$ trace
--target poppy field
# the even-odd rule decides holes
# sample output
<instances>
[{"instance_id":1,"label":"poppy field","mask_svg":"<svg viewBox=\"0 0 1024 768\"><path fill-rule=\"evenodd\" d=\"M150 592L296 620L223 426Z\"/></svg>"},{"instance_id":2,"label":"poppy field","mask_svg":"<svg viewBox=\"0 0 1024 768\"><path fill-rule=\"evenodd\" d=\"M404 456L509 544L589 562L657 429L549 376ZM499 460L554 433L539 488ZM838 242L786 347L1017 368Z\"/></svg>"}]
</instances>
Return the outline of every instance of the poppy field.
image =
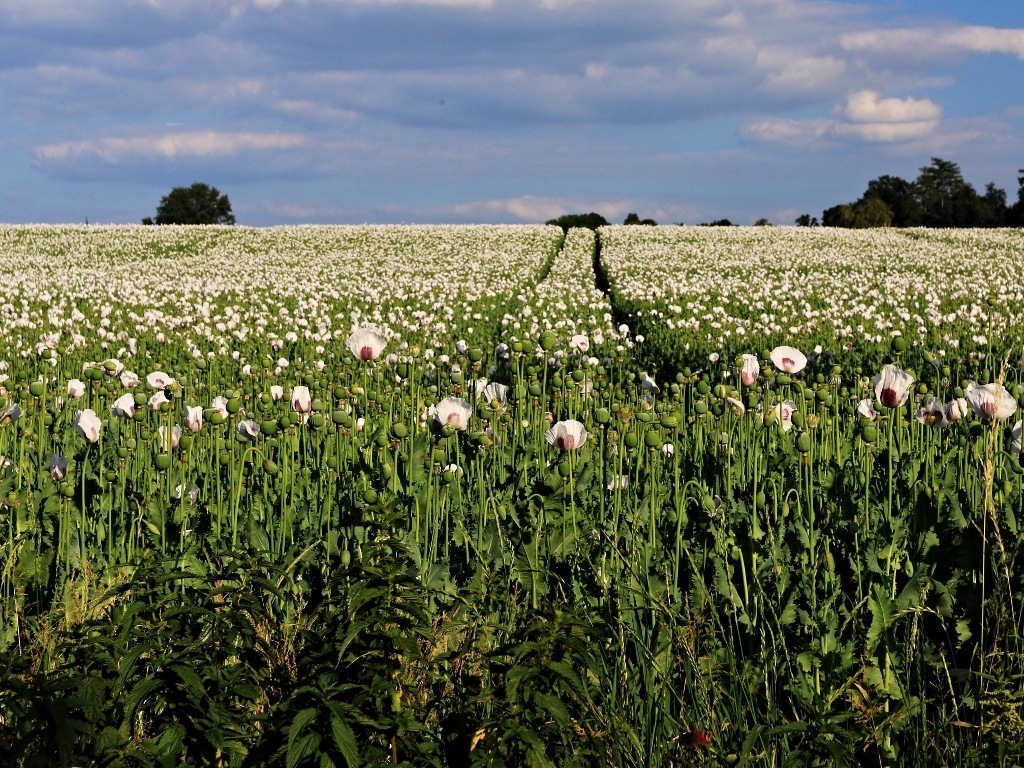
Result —
<instances>
[{"instance_id":1,"label":"poppy field","mask_svg":"<svg viewBox=\"0 0 1024 768\"><path fill-rule=\"evenodd\" d=\"M615 226L594 231L543 226L182 227L0 226L5 291L0 300L0 751L18 766L979 766L1024 764L1024 574L1020 404L1024 402L1024 234L1019 230L868 230Z\"/></svg>"}]
</instances>

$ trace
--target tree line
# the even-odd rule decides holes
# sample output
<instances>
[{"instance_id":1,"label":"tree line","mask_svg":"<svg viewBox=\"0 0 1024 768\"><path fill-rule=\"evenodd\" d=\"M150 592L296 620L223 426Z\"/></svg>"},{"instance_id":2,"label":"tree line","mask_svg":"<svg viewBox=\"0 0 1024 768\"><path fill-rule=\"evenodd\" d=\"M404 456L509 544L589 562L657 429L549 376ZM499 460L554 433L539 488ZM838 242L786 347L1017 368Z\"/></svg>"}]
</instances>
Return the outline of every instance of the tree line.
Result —
<instances>
[{"instance_id":1,"label":"tree line","mask_svg":"<svg viewBox=\"0 0 1024 768\"><path fill-rule=\"evenodd\" d=\"M956 163L933 157L929 165L921 168L918 177L913 181L890 175L884 175L870 181L861 197L854 202L837 205L825 210L820 223L825 226L860 228L875 227L1024 227L1024 168L1019 173L1017 199L1013 205L1008 204L1007 193L992 182L988 183L983 194L966 181ZM796 225L811 226L818 222L805 213L796 220Z\"/></svg>"}]
</instances>

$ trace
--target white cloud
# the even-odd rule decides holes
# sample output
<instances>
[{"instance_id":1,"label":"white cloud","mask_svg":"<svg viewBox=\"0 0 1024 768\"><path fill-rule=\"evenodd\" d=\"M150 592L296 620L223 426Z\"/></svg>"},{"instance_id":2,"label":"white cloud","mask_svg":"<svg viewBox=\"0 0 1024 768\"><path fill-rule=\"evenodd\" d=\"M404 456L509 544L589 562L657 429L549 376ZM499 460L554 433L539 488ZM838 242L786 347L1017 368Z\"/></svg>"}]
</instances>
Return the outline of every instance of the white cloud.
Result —
<instances>
[{"instance_id":1,"label":"white cloud","mask_svg":"<svg viewBox=\"0 0 1024 768\"><path fill-rule=\"evenodd\" d=\"M304 137L296 134L200 131L194 132L171 133L157 136L111 137L90 141L64 142L39 146L33 154L37 163L54 164L91 157L107 163L116 164L130 159L143 158L175 159L185 157L201 157L205 158L235 155L247 151L261 151L291 148L303 143Z\"/></svg>"},{"instance_id":2,"label":"white cloud","mask_svg":"<svg viewBox=\"0 0 1024 768\"><path fill-rule=\"evenodd\" d=\"M947 55L954 52L997 53L1011 55L1024 60L1024 29L1012 29L981 26L962 26L942 28L911 28L884 30L871 30L845 34L840 37L840 43L843 49L853 51L909 53L914 56Z\"/></svg>"},{"instance_id":3,"label":"white cloud","mask_svg":"<svg viewBox=\"0 0 1024 768\"><path fill-rule=\"evenodd\" d=\"M774 143L805 144L827 139L854 137L868 142L891 143L918 139L936 132L942 113L942 107L928 99L916 99L880 98L876 91L864 90L849 95L845 106L837 110L840 119L821 118L804 120L772 118L749 122L742 131L747 137Z\"/></svg>"}]
</instances>

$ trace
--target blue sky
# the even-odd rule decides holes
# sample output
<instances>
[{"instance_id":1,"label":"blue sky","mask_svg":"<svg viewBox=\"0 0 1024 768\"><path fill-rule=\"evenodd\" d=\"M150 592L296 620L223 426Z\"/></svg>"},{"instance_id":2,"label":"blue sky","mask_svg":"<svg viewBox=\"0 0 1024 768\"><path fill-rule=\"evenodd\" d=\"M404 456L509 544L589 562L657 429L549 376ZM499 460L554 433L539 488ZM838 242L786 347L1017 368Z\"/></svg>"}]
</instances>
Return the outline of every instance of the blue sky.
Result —
<instances>
[{"instance_id":1,"label":"blue sky","mask_svg":"<svg viewBox=\"0 0 1024 768\"><path fill-rule=\"evenodd\" d=\"M934 156L955 162L979 192L992 181L1014 200L1024 155L1024 5L1020 0L825 2L766 0L0 0L0 222L138 223L171 188L203 180L229 195L239 224L537 222L569 212L597 211L614 223L631 211L662 222L692 224L724 217L745 225L763 217L780 224L859 197L870 180L886 173L912 179Z\"/></svg>"}]
</instances>

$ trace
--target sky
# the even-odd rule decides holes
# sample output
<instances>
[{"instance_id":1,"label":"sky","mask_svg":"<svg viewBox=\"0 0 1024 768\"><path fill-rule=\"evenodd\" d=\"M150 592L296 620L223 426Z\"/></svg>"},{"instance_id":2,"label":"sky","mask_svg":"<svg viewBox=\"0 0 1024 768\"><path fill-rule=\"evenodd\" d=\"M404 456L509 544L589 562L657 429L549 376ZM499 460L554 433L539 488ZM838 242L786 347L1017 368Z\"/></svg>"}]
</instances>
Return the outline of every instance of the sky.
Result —
<instances>
[{"instance_id":1,"label":"sky","mask_svg":"<svg viewBox=\"0 0 1024 768\"><path fill-rule=\"evenodd\" d=\"M568 213L598 212L614 224L632 212L665 224L694 224L724 218L743 225L765 218L778 225L860 197L871 179L888 174L912 180L935 157L954 162L979 193L992 181L1014 202L1024 158L1024 6L1021 0L866 0L858 3L793 0L0 0L0 223L139 223L173 187L203 182L228 195L239 225L399 223L537 223Z\"/></svg>"}]
</instances>

